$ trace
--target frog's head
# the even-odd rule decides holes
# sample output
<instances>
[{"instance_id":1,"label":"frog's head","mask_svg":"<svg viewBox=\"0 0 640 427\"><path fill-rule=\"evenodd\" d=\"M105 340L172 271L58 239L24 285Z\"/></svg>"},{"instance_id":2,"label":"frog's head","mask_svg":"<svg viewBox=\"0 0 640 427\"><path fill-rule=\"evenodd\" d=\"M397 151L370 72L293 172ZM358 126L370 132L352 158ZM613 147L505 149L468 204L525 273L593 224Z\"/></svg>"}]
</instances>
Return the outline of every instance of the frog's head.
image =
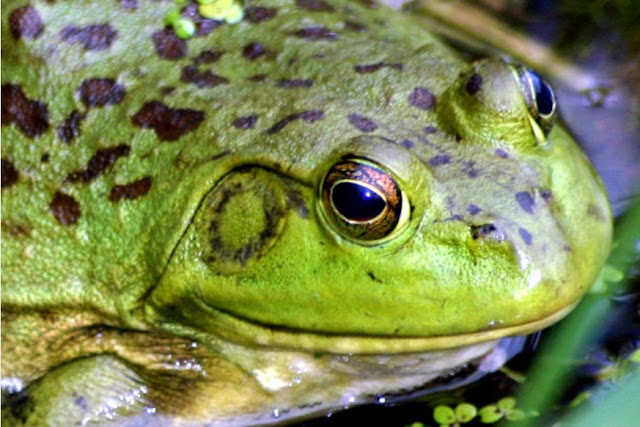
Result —
<instances>
[{"instance_id":1,"label":"frog's head","mask_svg":"<svg viewBox=\"0 0 640 427\"><path fill-rule=\"evenodd\" d=\"M322 351L380 353L392 351L419 351L458 346L541 329L565 315L588 289L604 263L610 245L611 219L607 200L599 178L567 132L553 123L557 105L551 88L531 71L492 60L473 62L463 73L427 90L414 84L396 92L402 102L385 104L397 122L392 124L387 110L378 134L364 116L374 117L381 107L369 108L363 116L349 116L353 125L363 131L356 135L329 123L310 126L303 132L284 137L280 144L307 144L294 161L274 159L265 154L228 155L215 161L216 180L206 179L190 199L194 209L185 220L186 228L172 251L161 281L150 293L147 316L158 321L185 325L238 342ZM327 106L327 116L335 108L342 116L346 104ZM269 143L273 128L256 136Z\"/></svg>"}]
</instances>

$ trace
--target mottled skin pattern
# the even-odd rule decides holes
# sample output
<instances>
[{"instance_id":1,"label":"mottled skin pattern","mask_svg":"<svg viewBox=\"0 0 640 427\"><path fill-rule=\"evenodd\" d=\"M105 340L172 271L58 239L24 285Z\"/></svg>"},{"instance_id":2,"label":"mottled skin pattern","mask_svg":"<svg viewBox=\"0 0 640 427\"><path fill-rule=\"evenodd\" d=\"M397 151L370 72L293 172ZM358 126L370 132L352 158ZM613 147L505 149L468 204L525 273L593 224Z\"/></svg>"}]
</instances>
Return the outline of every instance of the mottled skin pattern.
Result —
<instances>
[{"instance_id":1,"label":"mottled skin pattern","mask_svg":"<svg viewBox=\"0 0 640 427\"><path fill-rule=\"evenodd\" d=\"M490 351L495 339L539 329L563 316L591 285L608 254L611 229L610 210L599 179L569 135L558 125L541 141L512 69L497 60L467 64L411 19L367 1L314 0L246 2L244 20L235 26L199 18L191 5L183 12L198 23L195 38L180 41L162 22L174 2L113 1L2 2L2 377L19 379L26 388L3 404L3 422L33 424L143 420L148 423L268 420L274 410L294 416L327 410L401 388L416 388ZM360 244L333 226L322 202L321 183L332 165L349 158L364 158L395 179L407 198L408 221L381 244Z\"/></svg>"}]
</instances>

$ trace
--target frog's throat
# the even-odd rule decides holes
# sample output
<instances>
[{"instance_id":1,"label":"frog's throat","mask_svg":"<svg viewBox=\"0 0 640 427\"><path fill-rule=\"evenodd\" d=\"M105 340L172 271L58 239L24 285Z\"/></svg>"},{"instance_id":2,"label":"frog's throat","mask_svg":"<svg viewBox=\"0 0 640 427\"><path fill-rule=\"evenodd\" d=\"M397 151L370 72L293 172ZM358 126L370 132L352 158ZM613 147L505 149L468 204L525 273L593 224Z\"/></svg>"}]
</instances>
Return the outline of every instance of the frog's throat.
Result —
<instances>
[{"instance_id":1,"label":"frog's throat","mask_svg":"<svg viewBox=\"0 0 640 427\"><path fill-rule=\"evenodd\" d=\"M239 344L265 346L272 348L281 348L319 352L327 352L341 354L378 354L419 352L465 346L498 339L509 336L526 335L545 328L565 317L578 304L576 302L559 310L544 318L522 324L462 334L443 336L421 337L349 335L327 334L265 325L239 318L227 313L208 307L210 325L215 325L210 332L222 338Z\"/></svg>"}]
</instances>

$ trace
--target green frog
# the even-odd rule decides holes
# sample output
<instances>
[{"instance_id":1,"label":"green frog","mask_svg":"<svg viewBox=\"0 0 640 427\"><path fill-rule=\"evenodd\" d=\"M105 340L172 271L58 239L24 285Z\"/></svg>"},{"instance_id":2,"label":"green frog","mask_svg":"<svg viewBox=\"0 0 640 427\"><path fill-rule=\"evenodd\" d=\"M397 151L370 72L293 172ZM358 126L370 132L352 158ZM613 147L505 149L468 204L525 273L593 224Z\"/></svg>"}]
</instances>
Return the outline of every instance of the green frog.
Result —
<instances>
[{"instance_id":1,"label":"green frog","mask_svg":"<svg viewBox=\"0 0 640 427\"><path fill-rule=\"evenodd\" d=\"M34 0L2 3L2 421L8 425L267 423L326 413L353 405L460 384L500 365L525 336L565 317L595 280L610 249L611 212L600 178L567 131L554 123L557 109L553 89L532 70L494 58L469 62L429 33L418 19L386 8L371 0L247 0L235 24L201 16L198 4L135 0L54 2ZM165 23L176 7L194 31L186 36Z\"/></svg>"}]
</instances>

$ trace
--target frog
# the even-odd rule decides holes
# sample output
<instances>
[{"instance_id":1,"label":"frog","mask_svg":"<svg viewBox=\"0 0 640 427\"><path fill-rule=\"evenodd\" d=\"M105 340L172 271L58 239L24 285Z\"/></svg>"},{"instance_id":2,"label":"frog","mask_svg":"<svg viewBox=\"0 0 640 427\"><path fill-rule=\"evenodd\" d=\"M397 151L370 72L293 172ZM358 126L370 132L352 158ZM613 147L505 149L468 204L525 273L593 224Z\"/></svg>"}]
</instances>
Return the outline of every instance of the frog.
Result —
<instances>
[{"instance_id":1,"label":"frog","mask_svg":"<svg viewBox=\"0 0 640 427\"><path fill-rule=\"evenodd\" d=\"M497 367L526 341L522 338L560 320L574 308L599 274L610 248L612 221L606 193L599 176L569 132L557 120L557 101L552 88L534 71L500 58L469 59L437 38L418 17L389 9L371 0L247 0L232 22L201 16L197 3L143 0L50 2L18 0L2 4L2 421L8 425L228 425L289 422L358 405L457 386ZM176 12L191 24L192 34L181 34L165 19Z\"/></svg>"}]
</instances>

